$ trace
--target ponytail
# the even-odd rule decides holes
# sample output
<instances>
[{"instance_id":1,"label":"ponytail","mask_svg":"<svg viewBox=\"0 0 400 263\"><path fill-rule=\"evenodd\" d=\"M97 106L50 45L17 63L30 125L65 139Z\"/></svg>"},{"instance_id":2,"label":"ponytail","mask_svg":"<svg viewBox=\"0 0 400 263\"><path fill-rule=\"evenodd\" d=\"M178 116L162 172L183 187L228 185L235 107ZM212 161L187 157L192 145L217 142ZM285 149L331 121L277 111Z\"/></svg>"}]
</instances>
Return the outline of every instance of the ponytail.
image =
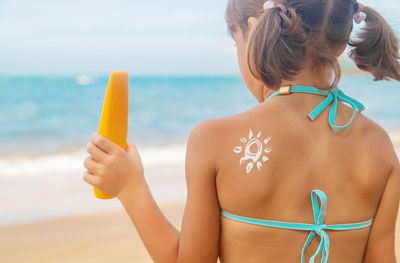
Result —
<instances>
[{"instance_id":1,"label":"ponytail","mask_svg":"<svg viewBox=\"0 0 400 263\"><path fill-rule=\"evenodd\" d=\"M253 76L263 81L265 85L272 89L278 89L281 85L282 79L291 80L304 66L306 54L306 48L308 36L302 25L303 25L301 18L292 7L288 7L286 13L279 8L270 9L262 14L254 27L250 32L247 49L247 58L250 71Z\"/></svg>"},{"instance_id":2,"label":"ponytail","mask_svg":"<svg viewBox=\"0 0 400 263\"><path fill-rule=\"evenodd\" d=\"M359 35L358 40L350 41L349 44L352 48L349 53L349 57L353 59L358 67L362 70L372 73L375 78L373 81L394 79L395 80L400 81L400 68L399 41L393 30L383 17L375 10L369 7L365 7L363 11L366 13L367 17L365 21L366 24Z\"/></svg>"},{"instance_id":3,"label":"ponytail","mask_svg":"<svg viewBox=\"0 0 400 263\"><path fill-rule=\"evenodd\" d=\"M336 87L341 77L341 70L337 58L344 47L348 44L351 48L349 55L360 69L372 73L375 81L392 79L400 81L400 66L399 41L393 30L381 15L370 7L363 7L362 11L366 13L365 25L362 29L357 39L351 40L350 36L352 31L354 14L360 12L360 4L355 0L274 0L286 8L272 8L265 11L263 7L264 0L229 0L226 12L226 19L230 34L240 29L247 40L247 59L249 70L254 77L260 80L270 89L277 89L281 86L282 80L292 81L308 63L316 73L325 73L328 69L332 69L333 79L331 79L330 88ZM256 23L250 30L248 22L249 17L258 18Z\"/></svg>"}]
</instances>

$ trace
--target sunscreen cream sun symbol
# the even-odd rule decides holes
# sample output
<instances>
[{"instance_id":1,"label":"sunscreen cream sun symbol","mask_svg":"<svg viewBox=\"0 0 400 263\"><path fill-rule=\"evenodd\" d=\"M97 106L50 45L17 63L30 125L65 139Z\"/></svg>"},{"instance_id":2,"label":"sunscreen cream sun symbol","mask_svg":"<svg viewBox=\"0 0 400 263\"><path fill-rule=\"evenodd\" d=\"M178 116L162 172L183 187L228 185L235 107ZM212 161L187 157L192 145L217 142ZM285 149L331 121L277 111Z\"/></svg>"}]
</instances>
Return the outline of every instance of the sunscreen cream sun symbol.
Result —
<instances>
[{"instance_id":1,"label":"sunscreen cream sun symbol","mask_svg":"<svg viewBox=\"0 0 400 263\"><path fill-rule=\"evenodd\" d=\"M232 150L236 153L239 154L243 152L243 156L240 160L240 165L244 164L248 159L249 161L246 167L246 173L249 174L252 170L255 164L259 171L262 166L262 162L266 162L270 159L265 155L262 156L263 153L267 153L271 152L271 148L264 148L263 146L267 144L271 140L271 136L266 137L262 142L260 138L262 133L261 129L255 138L253 138L253 133L251 129L247 140L245 137L239 138L244 145L245 146L237 146ZM253 152L252 153L251 148L255 146L257 151ZM261 156L263 159L259 160Z\"/></svg>"}]
</instances>

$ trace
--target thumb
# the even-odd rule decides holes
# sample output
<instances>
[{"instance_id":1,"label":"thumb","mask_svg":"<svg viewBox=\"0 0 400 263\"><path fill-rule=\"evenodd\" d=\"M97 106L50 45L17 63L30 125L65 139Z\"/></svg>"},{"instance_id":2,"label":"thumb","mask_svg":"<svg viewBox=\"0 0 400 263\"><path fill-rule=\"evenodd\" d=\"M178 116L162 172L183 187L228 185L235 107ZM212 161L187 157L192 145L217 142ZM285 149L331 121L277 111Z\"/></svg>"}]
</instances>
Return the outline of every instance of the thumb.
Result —
<instances>
[{"instance_id":1,"label":"thumb","mask_svg":"<svg viewBox=\"0 0 400 263\"><path fill-rule=\"evenodd\" d=\"M127 150L126 150L128 154L133 155L133 156L137 155L137 149L136 145L128 143L127 144Z\"/></svg>"},{"instance_id":2,"label":"thumb","mask_svg":"<svg viewBox=\"0 0 400 263\"><path fill-rule=\"evenodd\" d=\"M141 164L141 158L137 148L136 145L127 143L127 151L128 155L129 155L135 160L140 162Z\"/></svg>"}]
</instances>

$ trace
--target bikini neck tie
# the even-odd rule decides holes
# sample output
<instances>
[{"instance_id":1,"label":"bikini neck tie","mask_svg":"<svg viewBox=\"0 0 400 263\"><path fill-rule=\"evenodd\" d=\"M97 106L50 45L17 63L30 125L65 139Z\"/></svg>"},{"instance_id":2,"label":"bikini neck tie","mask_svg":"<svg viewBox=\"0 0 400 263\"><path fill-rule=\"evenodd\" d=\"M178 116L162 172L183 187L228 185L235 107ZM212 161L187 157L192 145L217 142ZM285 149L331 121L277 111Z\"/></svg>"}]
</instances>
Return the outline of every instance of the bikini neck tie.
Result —
<instances>
[{"instance_id":1,"label":"bikini neck tie","mask_svg":"<svg viewBox=\"0 0 400 263\"><path fill-rule=\"evenodd\" d=\"M270 95L266 100L267 100L277 95L287 95L296 92L309 93L327 96L317 107L308 114L308 117L312 120L316 119L319 115L328 105L332 103L332 105L329 114L329 124L335 132L339 132L343 131L350 125L353 120L355 116L357 111L361 112L365 109L363 105L358 101L344 94L342 90L337 87L332 91L322 90L314 87L306 86L289 86L285 87L282 87L277 91ZM341 126L335 125L335 121L337 112L337 107L338 101L342 101L350 105L353 110L353 114L351 118L345 125Z\"/></svg>"}]
</instances>

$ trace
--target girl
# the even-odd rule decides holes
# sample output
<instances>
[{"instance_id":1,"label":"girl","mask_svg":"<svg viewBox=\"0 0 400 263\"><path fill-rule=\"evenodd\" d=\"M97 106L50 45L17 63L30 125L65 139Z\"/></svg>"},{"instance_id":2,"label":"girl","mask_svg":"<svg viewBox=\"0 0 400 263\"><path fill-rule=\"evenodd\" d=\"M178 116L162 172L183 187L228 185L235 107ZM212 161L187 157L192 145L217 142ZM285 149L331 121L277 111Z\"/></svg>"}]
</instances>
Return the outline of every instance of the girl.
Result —
<instances>
[{"instance_id":1,"label":"girl","mask_svg":"<svg viewBox=\"0 0 400 263\"><path fill-rule=\"evenodd\" d=\"M352 48L349 54L359 68L374 75L375 80L391 79L400 80L399 43L392 29L376 11L352 0L239 0L230 0L225 13L228 27L237 45L237 53L241 75L247 87L260 103L243 113L225 118L207 120L200 123L190 132L186 156L186 178L188 193L181 231L177 230L161 213L147 186L139 154L135 146L130 144L126 153L119 147L100 135L94 133L86 149L90 155L84 162L87 171L82 179L119 199L125 208L154 262L217 262L237 263L250 262L278 262L282 263L303 262L336 262L395 263L395 225L400 195L400 165L389 137L383 129L360 112L365 108L360 102L347 96L338 88L341 73L337 58L349 44ZM358 40L349 40L354 22L359 23L366 20Z\"/></svg>"}]
</instances>

